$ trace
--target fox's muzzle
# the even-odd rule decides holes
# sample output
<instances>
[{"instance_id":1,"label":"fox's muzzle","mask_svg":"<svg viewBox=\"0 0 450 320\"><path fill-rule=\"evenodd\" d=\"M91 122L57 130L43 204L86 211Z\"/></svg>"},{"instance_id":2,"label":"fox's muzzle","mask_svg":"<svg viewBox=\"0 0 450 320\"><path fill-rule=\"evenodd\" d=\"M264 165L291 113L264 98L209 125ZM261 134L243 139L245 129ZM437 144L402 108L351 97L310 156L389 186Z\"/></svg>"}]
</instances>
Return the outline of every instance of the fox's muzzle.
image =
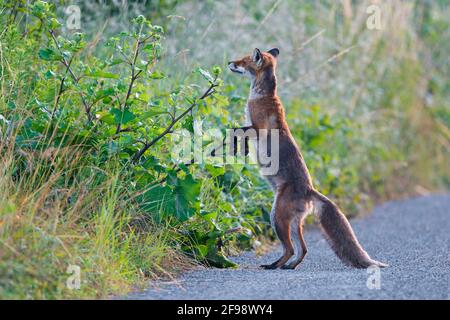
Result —
<instances>
[{"instance_id":1,"label":"fox's muzzle","mask_svg":"<svg viewBox=\"0 0 450 320\"><path fill-rule=\"evenodd\" d=\"M238 68L234 62L228 62L228 66L231 71L236 73L243 74L244 72Z\"/></svg>"}]
</instances>

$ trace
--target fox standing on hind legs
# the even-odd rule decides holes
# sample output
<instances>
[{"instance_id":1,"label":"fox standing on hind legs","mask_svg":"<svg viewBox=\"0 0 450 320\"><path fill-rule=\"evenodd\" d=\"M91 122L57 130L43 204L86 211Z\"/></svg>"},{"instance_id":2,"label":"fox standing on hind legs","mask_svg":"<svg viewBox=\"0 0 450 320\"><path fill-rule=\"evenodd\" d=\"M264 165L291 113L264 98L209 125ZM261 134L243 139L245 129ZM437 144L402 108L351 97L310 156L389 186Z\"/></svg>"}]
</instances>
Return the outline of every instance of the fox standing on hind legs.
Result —
<instances>
[{"instance_id":1,"label":"fox standing on hind legs","mask_svg":"<svg viewBox=\"0 0 450 320\"><path fill-rule=\"evenodd\" d=\"M283 246L284 251L282 256L272 264L261 266L267 269L283 268L288 269L295 269L303 260L307 251L302 229L303 222L308 213L313 212L317 217L327 239L336 255L346 264L358 268L366 268L372 265L383 267L387 264L373 260L360 245L347 219L335 204L329 199L314 189L311 178L303 158L285 120L284 108L277 94L277 81L275 72L279 50L275 48L265 52L255 49L252 55L247 56L239 60L229 62L229 67L232 72L248 77L252 81L246 109L248 126L244 129L252 128L258 132L262 129L268 130L277 129L279 136L279 170L273 174L266 175L276 194L271 213L271 222ZM292 262L287 262L296 254ZM261 139L261 135L257 134L257 139ZM295 253L292 239L295 244Z\"/></svg>"}]
</instances>

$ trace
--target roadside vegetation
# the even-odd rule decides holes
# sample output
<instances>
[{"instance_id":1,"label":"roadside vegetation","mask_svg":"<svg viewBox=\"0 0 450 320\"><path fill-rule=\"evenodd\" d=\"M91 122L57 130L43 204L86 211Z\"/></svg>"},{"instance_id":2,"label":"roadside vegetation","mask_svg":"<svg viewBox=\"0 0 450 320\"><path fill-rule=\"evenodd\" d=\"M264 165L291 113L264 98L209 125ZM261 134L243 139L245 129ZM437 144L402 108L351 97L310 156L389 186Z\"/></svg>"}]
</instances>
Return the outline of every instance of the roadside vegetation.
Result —
<instances>
[{"instance_id":1,"label":"roadside vegetation","mask_svg":"<svg viewBox=\"0 0 450 320\"><path fill-rule=\"evenodd\" d=\"M182 163L171 153L177 147L176 130L183 129L208 147L213 137L201 136L197 128L222 130L243 124L248 83L226 72L226 61L248 54L253 48L279 46L279 93L286 107L289 125L302 149L317 188L337 201L349 216L368 211L375 202L449 188L450 182L450 145L449 8L446 2L394 1L382 3L383 30L367 30L366 23L368 2L299 1L183 1L131 2L127 8L95 3L81 5L81 30L68 29L68 1L0 1L0 298L48 299L105 297L145 285L148 280L171 276L196 264L220 267L236 267L227 257L242 250L254 249L273 236L268 217L273 194L253 164ZM79 290L66 286L74 265L80 268L81 281Z\"/></svg>"}]
</instances>

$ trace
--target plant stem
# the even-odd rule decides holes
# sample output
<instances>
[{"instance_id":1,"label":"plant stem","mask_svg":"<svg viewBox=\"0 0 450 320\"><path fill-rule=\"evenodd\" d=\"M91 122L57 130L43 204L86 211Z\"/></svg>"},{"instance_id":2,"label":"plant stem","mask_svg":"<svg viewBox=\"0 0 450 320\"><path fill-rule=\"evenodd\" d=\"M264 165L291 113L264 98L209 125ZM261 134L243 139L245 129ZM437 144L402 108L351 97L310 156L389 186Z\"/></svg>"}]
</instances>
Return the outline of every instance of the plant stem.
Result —
<instances>
[{"instance_id":1,"label":"plant stem","mask_svg":"<svg viewBox=\"0 0 450 320\"><path fill-rule=\"evenodd\" d=\"M58 42L56 37L54 31L50 29L48 31L52 38L56 46L62 57L61 56L61 61L65 67L66 67L75 83L77 84L79 83L79 79L74 73L70 65L70 64L65 58L61 49L59 42ZM91 108L85 99L83 93L79 92L80 96L86 112L88 119L89 122L92 122L94 118L91 111Z\"/></svg>"},{"instance_id":2,"label":"plant stem","mask_svg":"<svg viewBox=\"0 0 450 320\"><path fill-rule=\"evenodd\" d=\"M138 39L136 43L136 47L131 65L131 78L128 89L126 97L122 108L124 111L127 106L127 103L131 95L135 80L137 79L142 71L143 70L138 70L140 71L136 72L136 62L139 55L139 49L140 45L144 42L142 42ZM121 131L121 122L118 122L116 130L116 134L119 134Z\"/></svg>"},{"instance_id":3,"label":"plant stem","mask_svg":"<svg viewBox=\"0 0 450 320\"><path fill-rule=\"evenodd\" d=\"M134 162L138 162L144 153L151 147L166 135L170 133L175 124L191 111L197 105L199 101L204 99L214 93L214 88L218 86L215 81L210 82L210 85L206 91L190 105L190 107L186 109L183 113L173 119L165 130L151 141L146 143L139 151L137 151L133 159Z\"/></svg>"}]
</instances>

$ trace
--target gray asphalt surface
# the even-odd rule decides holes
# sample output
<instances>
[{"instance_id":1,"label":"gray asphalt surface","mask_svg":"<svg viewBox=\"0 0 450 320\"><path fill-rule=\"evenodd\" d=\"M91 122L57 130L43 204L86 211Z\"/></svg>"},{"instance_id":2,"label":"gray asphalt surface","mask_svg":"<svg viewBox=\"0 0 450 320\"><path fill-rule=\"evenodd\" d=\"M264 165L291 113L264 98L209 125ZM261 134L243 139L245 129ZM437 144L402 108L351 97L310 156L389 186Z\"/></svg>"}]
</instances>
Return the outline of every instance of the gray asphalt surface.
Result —
<instances>
[{"instance_id":1,"label":"gray asphalt surface","mask_svg":"<svg viewBox=\"0 0 450 320\"><path fill-rule=\"evenodd\" d=\"M148 290L127 296L131 299L242 299L246 300L263 299L450 299L450 255L449 246L450 224L450 194L444 195L433 195L402 201L389 202L375 208L373 213L365 217L350 221L357 236L363 246L373 258L388 263L390 267L380 270L379 289L369 289L367 285L368 279L374 279L375 273L344 266L335 256L318 230L306 230L306 240L309 249L307 256L297 270L264 270L257 268L261 264L272 262L281 254L281 248L264 256L258 257L249 252L232 259L241 265L239 269L209 269L203 268L186 273L176 281L153 284Z\"/></svg>"}]
</instances>

